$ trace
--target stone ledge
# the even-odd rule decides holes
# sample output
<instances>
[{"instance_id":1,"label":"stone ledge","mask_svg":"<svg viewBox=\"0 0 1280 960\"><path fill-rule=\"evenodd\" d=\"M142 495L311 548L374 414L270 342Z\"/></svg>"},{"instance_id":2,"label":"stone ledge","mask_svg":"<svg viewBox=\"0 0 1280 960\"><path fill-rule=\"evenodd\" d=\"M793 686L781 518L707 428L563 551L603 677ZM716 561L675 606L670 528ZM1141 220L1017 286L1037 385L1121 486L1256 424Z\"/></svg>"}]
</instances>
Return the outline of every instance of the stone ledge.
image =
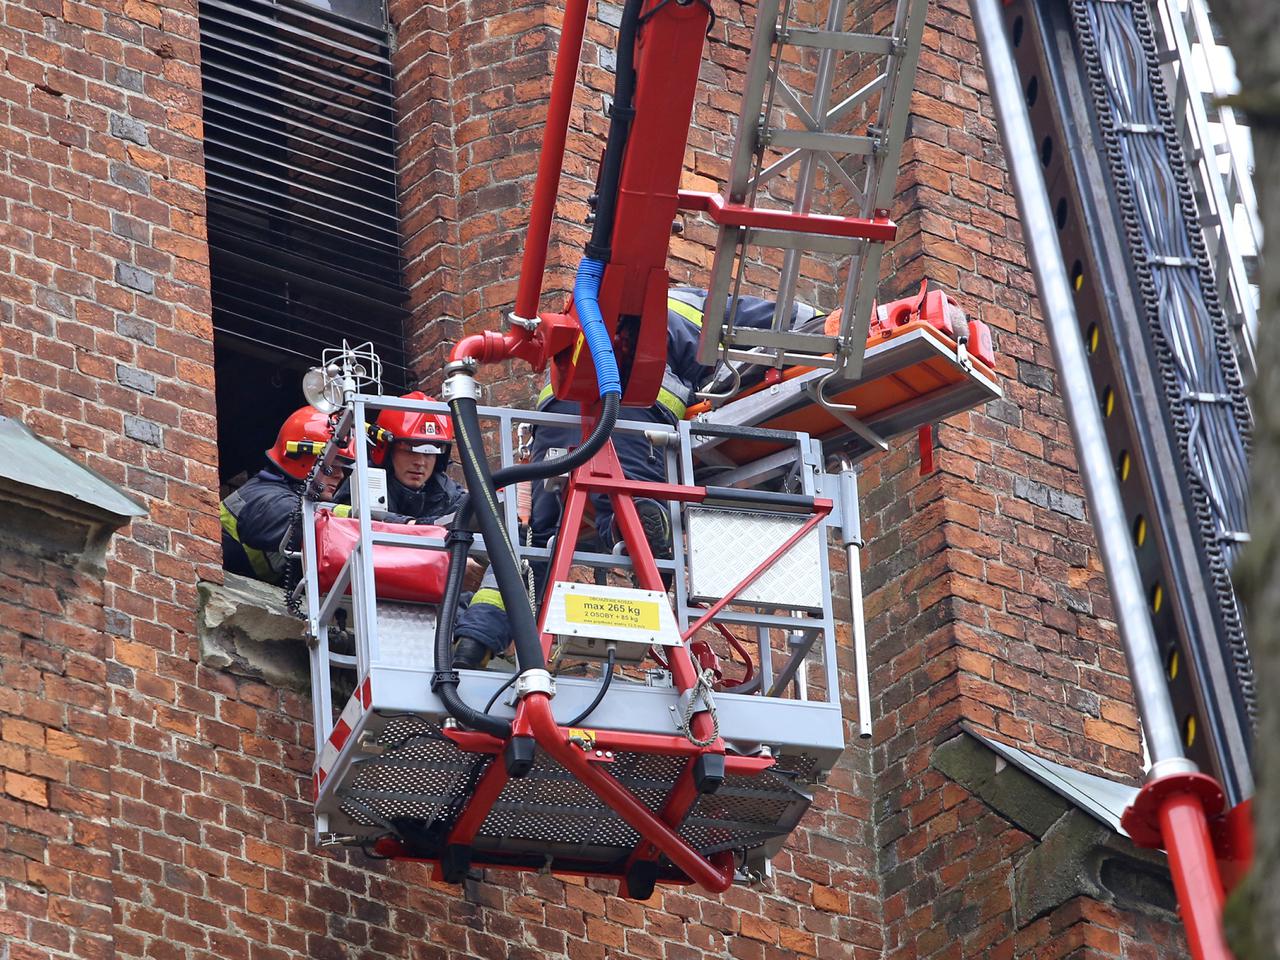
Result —
<instances>
[{"instance_id":1,"label":"stone ledge","mask_svg":"<svg viewBox=\"0 0 1280 960\"><path fill-rule=\"evenodd\" d=\"M1039 841L1013 866L1013 914L1020 929L1080 895L1127 910L1139 910L1168 918L1176 915L1176 900L1164 853L1139 848L1126 836L1111 828L1007 761L971 735L963 733L935 749L930 765L969 791L1004 818Z\"/></svg>"},{"instance_id":2,"label":"stone ledge","mask_svg":"<svg viewBox=\"0 0 1280 960\"><path fill-rule=\"evenodd\" d=\"M0 544L22 552L33 554L70 567L105 573L105 550L113 533L136 517L145 516L148 511L111 482L32 433L17 420L0 415Z\"/></svg>"},{"instance_id":3,"label":"stone ledge","mask_svg":"<svg viewBox=\"0 0 1280 960\"><path fill-rule=\"evenodd\" d=\"M296 691L310 691L309 651L305 639L305 623L289 614L280 588L228 572L222 585L203 581L198 584L197 624L202 663L210 667Z\"/></svg>"}]
</instances>

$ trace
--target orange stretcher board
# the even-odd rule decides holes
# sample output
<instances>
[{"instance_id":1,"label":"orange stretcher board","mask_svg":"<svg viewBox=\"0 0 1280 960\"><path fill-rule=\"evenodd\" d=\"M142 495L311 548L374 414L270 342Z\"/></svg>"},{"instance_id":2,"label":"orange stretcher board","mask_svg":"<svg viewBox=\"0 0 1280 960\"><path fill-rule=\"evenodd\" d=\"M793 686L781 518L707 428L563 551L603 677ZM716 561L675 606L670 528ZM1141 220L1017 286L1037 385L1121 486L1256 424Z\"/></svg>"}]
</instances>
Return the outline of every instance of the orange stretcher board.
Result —
<instances>
[{"instance_id":1,"label":"orange stretcher board","mask_svg":"<svg viewBox=\"0 0 1280 960\"><path fill-rule=\"evenodd\" d=\"M879 449L874 436L886 441L1003 396L995 373L987 364L957 347L956 341L920 319L897 328L890 334L876 336L869 342L861 375L852 382L829 381L824 392L829 401L857 407L851 411L831 411L820 404L814 392L817 383L829 370L796 368L785 372L782 380L731 400L714 410L693 413L695 422L804 432L823 441L826 455L844 454L855 461ZM698 438L693 451L696 464L729 467L755 463L783 450L782 445L763 440L708 436ZM856 430L836 416L839 412L856 419L862 429Z\"/></svg>"}]
</instances>

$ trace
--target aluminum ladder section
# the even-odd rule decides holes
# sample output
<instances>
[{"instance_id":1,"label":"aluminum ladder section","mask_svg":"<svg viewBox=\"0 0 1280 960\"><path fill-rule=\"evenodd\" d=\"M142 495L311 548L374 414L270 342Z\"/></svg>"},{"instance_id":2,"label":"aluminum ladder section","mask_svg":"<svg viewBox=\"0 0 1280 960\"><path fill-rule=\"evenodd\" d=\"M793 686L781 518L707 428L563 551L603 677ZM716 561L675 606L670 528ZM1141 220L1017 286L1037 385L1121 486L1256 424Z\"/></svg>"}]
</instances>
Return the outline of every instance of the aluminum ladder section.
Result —
<instances>
[{"instance_id":1,"label":"aluminum ladder section","mask_svg":"<svg viewBox=\"0 0 1280 960\"><path fill-rule=\"evenodd\" d=\"M707 211L720 227L704 316L699 361L708 365L723 360L819 366L856 378L860 372L884 243L894 238L896 227L889 218L928 4L927 0L899 0L888 33L863 33L846 29L853 17L848 0L831 0L821 26L798 25L792 0L761 0L748 64L742 106L727 186L727 201L682 205ZM844 279L841 322L836 333L788 328L805 253L823 255ZM735 328L733 308L751 263L777 263L775 250L783 253L772 330ZM813 92L807 104L783 75L817 50ZM856 87L832 106L831 101L847 82ZM865 123L865 133L845 132L855 123Z\"/></svg>"},{"instance_id":2,"label":"aluminum ladder section","mask_svg":"<svg viewBox=\"0 0 1280 960\"><path fill-rule=\"evenodd\" d=\"M1239 362L1248 380L1253 378L1258 292L1252 274L1263 239L1252 180L1252 152L1248 127L1240 121L1231 105L1220 101L1238 91L1233 61L1227 47L1219 40L1205 0L1152 0L1153 19L1159 26L1156 36L1178 131L1189 160L1195 164L1199 176L1193 179L1202 232L1217 279L1224 311L1235 332Z\"/></svg>"}]
</instances>

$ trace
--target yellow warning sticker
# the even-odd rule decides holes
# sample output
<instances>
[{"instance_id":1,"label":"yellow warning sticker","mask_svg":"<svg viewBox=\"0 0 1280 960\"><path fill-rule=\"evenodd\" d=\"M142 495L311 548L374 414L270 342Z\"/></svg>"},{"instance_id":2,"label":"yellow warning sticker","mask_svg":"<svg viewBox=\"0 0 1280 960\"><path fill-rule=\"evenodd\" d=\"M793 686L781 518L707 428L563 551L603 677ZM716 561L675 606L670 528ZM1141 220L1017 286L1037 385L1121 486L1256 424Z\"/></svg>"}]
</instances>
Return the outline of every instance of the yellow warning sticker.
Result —
<instances>
[{"instance_id":1,"label":"yellow warning sticker","mask_svg":"<svg viewBox=\"0 0 1280 960\"><path fill-rule=\"evenodd\" d=\"M659 609L657 601L647 601L611 598L570 593L565 596L565 618L567 622L591 626L621 627L630 629L657 630L659 626Z\"/></svg>"}]
</instances>

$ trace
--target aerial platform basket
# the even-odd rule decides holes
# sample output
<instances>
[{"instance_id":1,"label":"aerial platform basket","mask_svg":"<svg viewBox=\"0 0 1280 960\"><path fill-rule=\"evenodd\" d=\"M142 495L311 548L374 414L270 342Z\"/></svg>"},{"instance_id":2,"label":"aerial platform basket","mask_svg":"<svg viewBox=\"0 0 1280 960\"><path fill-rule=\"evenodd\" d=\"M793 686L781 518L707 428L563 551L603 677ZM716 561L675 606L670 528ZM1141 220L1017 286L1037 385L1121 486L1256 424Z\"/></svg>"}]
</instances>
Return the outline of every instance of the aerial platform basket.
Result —
<instances>
[{"instance_id":1,"label":"aerial platform basket","mask_svg":"<svg viewBox=\"0 0 1280 960\"><path fill-rule=\"evenodd\" d=\"M510 742L459 726L431 687L437 595L390 601L377 598L374 553L392 547L416 549L426 562L446 546L438 530L417 537L358 517L359 535L327 592L319 585L315 520L325 506L304 501L305 606L311 633L317 755L314 777L319 842L362 846L377 855L432 860L444 878L455 882L474 866L618 877L630 896L647 897L655 882L689 883L721 890L734 880L759 876L810 805L813 787L833 765L845 746L826 535L839 519L837 479L824 473L820 446L805 435L741 430L740 435L788 445L793 461L785 492L746 491L695 484L692 446L698 428L619 421L615 433L643 434L666 466L669 483L646 485L622 478L610 446L566 481L567 527L577 529L573 505L592 493L653 497L667 503L674 533L673 556L665 561L594 552L591 545L522 545L514 495L503 503L509 533L522 558L553 565L552 580L577 580L592 569L614 579L598 591L640 595L616 584L642 563L671 580L669 599L660 582L654 592L669 605L676 640L650 661L621 668L591 716L572 729L564 724L587 708L601 688L600 676L573 675L574 668L601 671L599 661L549 656L554 676L553 720L540 729L523 729L516 703L528 678L497 670L461 670L460 695L468 704L517 721ZM533 411L481 407L481 418L496 428L504 466L516 457L517 425L578 425L578 418ZM380 408L441 410L442 404L358 395L343 414L344 422L367 423ZM694 650L700 686L682 682L676 664ZM360 448L352 483L367 490L369 466ZM537 750L516 756L517 739L536 735ZM717 652L743 660L747 664L722 664ZM579 576L555 573L568 563ZM595 583L571 584L590 594ZM485 556L479 538L472 556Z\"/></svg>"}]
</instances>

